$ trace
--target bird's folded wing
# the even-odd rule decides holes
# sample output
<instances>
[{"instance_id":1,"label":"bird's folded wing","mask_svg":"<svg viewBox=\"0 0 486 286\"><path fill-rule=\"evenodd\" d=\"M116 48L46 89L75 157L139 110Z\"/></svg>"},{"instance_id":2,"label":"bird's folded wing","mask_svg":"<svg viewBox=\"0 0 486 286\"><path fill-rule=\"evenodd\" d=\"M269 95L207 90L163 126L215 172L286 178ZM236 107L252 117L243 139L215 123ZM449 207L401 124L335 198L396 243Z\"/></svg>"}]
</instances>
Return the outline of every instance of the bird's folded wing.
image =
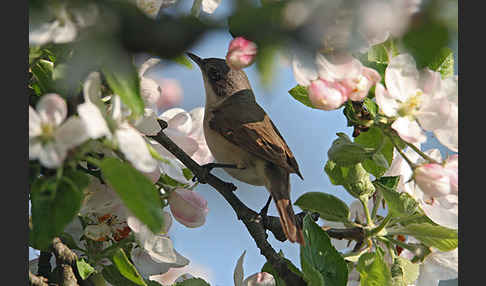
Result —
<instances>
[{"instance_id":1,"label":"bird's folded wing","mask_svg":"<svg viewBox=\"0 0 486 286\"><path fill-rule=\"evenodd\" d=\"M209 123L210 128L214 130L231 142L243 149L263 159L271 162L287 170L291 173L296 173L302 178L296 161L292 153L284 140L271 120L265 112L255 101L253 94L250 90L244 90L228 98L223 104L213 111L213 116ZM252 105L252 109L247 107Z\"/></svg>"}]
</instances>

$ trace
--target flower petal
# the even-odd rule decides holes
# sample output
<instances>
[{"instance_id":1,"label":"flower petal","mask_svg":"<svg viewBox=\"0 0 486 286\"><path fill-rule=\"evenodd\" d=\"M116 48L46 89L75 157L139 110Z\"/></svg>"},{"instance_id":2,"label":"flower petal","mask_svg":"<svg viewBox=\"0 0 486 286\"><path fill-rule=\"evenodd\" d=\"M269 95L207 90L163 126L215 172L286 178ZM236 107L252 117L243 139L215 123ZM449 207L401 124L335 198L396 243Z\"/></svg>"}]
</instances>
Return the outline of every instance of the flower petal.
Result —
<instances>
[{"instance_id":1,"label":"flower petal","mask_svg":"<svg viewBox=\"0 0 486 286\"><path fill-rule=\"evenodd\" d=\"M147 147L147 143L139 133L129 125L125 124L115 131L115 137L118 142L118 145L123 154L126 156L127 160L131 162L136 169L143 172L152 172L156 168L158 164L156 160L152 157Z\"/></svg>"},{"instance_id":2,"label":"flower petal","mask_svg":"<svg viewBox=\"0 0 486 286\"><path fill-rule=\"evenodd\" d=\"M291 61L294 77L298 84L304 86L309 86L311 81L316 80L318 77L317 67L315 61L315 56L307 52L301 51L296 51L293 55Z\"/></svg>"},{"instance_id":3,"label":"flower petal","mask_svg":"<svg viewBox=\"0 0 486 286\"><path fill-rule=\"evenodd\" d=\"M407 118L403 117L399 117L391 126L399 135L402 139L410 143L422 143L426 141L426 137L423 131L415 120L412 121Z\"/></svg>"},{"instance_id":4,"label":"flower petal","mask_svg":"<svg viewBox=\"0 0 486 286\"><path fill-rule=\"evenodd\" d=\"M37 111L42 121L48 122L54 126L60 125L67 115L67 105L65 101L62 97L57 94L52 93L50 94L43 95L39 101L36 106Z\"/></svg>"},{"instance_id":5,"label":"flower petal","mask_svg":"<svg viewBox=\"0 0 486 286\"><path fill-rule=\"evenodd\" d=\"M156 135L162 130L157 120L157 116L153 109L149 108L145 108L144 111L144 115L139 122L135 126L137 130L146 135L150 135L152 136Z\"/></svg>"},{"instance_id":6,"label":"flower petal","mask_svg":"<svg viewBox=\"0 0 486 286\"><path fill-rule=\"evenodd\" d=\"M419 73L416 67L415 61L411 55L407 54L401 54L396 56L391 59L387 68L385 72L385 80L386 86L389 92L392 97L401 101L404 102L412 95L414 94L418 87L419 79Z\"/></svg>"},{"instance_id":7,"label":"flower petal","mask_svg":"<svg viewBox=\"0 0 486 286\"><path fill-rule=\"evenodd\" d=\"M89 139L89 136L86 127L85 123L78 117L71 117L67 120L56 130L55 135L56 144L57 144L62 148L68 150L77 146Z\"/></svg>"},{"instance_id":8,"label":"flower petal","mask_svg":"<svg viewBox=\"0 0 486 286\"><path fill-rule=\"evenodd\" d=\"M167 162L161 162L159 163L159 167L162 173L165 174L171 178L183 184L189 184L191 183L184 175L182 170L185 166L176 159L167 158Z\"/></svg>"},{"instance_id":9,"label":"flower petal","mask_svg":"<svg viewBox=\"0 0 486 286\"><path fill-rule=\"evenodd\" d=\"M99 107L104 106L104 105L101 100L102 93L101 92L101 77L99 72L91 72L87 77L83 85L83 92L84 98L86 103L90 102L94 104Z\"/></svg>"},{"instance_id":10,"label":"flower petal","mask_svg":"<svg viewBox=\"0 0 486 286\"><path fill-rule=\"evenodd\" d=\"M48 168L56 168L60 166L63 162L67 154L66 149L62 148L58 148L60 147L54 142L49 142L45 144L44 144L42 148L42 150L39 154L39 160L42 165Z\"/></svg>"},{"instance_id":11,"label":"flower petal","mask_svg":"<svg viewBox=\"0 0 486 286\"><path fill-rule=\"evenodd\" d=\"M389 93L381 83L377 83L375 91L375 96L377 104L382 112L386 115L392 117L396 115L397 115L397 111L399 108L399 104Z\"/></svg>"},{"instance_id":12,"label":"flower petal","mask_svg":"<svg viewBox=\"0 0 486 286\"><path fill-rule=\"evenodd\" d=\"M78 114L83 121L85 125L86 131L90 138L95 139L105 136L111 139L111 133L108 126L106 121L101 112L96 105L90 102L85 102L85 103L78 105Z\"/></svg>"},{"instance_id":13,"label":"flower petal","mask_svg":"<svg viewBox=\"0 0 486 286\"><path fill-rule=\"evenodd\" d=\"M41 120L39 116L35 110L29 105L29 138L35 137L41 135L42 131L41 126Z\"/></svg>"}]
</instances>

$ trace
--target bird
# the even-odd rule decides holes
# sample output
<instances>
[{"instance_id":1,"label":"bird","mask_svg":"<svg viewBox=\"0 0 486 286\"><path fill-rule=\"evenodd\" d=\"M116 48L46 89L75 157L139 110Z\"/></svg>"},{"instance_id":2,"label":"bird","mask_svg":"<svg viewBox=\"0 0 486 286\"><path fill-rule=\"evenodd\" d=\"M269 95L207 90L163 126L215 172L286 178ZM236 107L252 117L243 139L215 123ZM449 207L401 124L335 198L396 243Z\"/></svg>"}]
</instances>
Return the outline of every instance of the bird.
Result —
<instances>
[{"instance_id":1,"label":"bird","mask_svg":"<svg viewBox=\"0 0 486 286\"><path fill-rule=\"evenodd\" d=\"M203 59L196 55L188 52L187 54L199 67L202 73L204 83L206 100L203 122L203 130L207 145L213 156L220 165L229 175L238 180L256 186L264 186L269 192L276 205L284 234L289 241L305 244L301 226L297 222L291 203L290 192L290 174L295 173L303 180L296 160L290 149L275 125L261 106L257 103L248 78L243 70L231 68L224 59L216 58L207 58Z\"/></svg>"}]
</instances>

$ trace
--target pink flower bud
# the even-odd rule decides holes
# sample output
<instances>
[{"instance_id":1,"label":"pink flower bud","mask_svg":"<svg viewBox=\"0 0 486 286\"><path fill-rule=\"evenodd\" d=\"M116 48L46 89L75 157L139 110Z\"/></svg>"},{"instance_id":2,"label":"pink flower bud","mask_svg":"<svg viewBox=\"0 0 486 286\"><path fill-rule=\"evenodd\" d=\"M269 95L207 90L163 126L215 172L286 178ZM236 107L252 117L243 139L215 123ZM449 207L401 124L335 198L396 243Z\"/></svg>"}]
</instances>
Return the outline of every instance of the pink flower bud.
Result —
<instances>
[{"instance_id":1,"label":"pink flower bud","mask_svg":"<svg viewBox=\"0 0 486 286\"><path fill-rule=\"evenodd\" d=\"M340 83L330 82L322 79L318 79L311 82L308 91L310 100L315 107L320 109L327 110L333 110L339 108L347 99L348 88Z\"/></svg>"},{"instance_id":2,"label":"pink flower bud","mask_svg":"<svg viewBox=\"0 0 486 286\"><path fill-rule=\"evenodd\" d=\"M193 191L186 189L177 189L170 193L168 201L169 201L170 209L175 219L182 224L188 227L194 228L202 225L205 223L205 219L208 212L207 201L201 196L197 193Z\"/></svg>"},{"instance_id":3,"label":"pink flower bud","mask_svg":"<svg viewBox=\"0 0 486 286\"><path fill-rule=\"evenodd\" d=\"M252 275L246 278L243 283L244 286L275 286L276 282L273 276L270 274L266 272L260 272Z\"/></svg>"},{"instance_id":4,"label":"pink flower bud","mask_svg":"<svg viewBox=\"0 0 486 286\"><path fill-rule=\"evenodd\" d=\"M442 165L433 163L425 164L418 167L415 171L414 175L415 181L422 191L427 195L431 197L439 197L447 195L452 191L453 187L451 187L451 175L453 178L454 173L449 170Z\"/></svg>"},{"instance_id":5,"label":"pink flower bud","mask_svg":"<svg viewBox=\"0 0 486 286\"><path fill-rule=\"evenodd\" d=\"M182 101L183 97L183 91L178 81L173 79L163 79L158 82L160 83L161 95L158 99L156 103L158 109L167 109L172 107L178 104Z\"/></svg>"},{"instance_id":6,"label":"pink flower bud","mask_svg":"<svg viewBox=\"0 0 486 286\"><path fill-rule=\"evenodd\" d=\"M257 48L256 44L242 37L238 37L233 39L230 43L226 57L226 61L229 66L234 69L241 69L246 67L252 64L255 59L257 52Z\"/></svg>"}]
</instances>

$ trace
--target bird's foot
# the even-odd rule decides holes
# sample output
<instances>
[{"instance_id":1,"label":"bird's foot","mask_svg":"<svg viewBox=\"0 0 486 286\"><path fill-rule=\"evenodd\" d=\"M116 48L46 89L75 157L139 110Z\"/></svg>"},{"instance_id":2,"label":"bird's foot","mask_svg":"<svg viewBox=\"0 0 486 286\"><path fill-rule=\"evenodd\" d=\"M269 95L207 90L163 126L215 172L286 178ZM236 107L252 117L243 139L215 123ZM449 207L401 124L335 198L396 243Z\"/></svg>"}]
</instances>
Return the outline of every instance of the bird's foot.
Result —
<instances>
[{"instance_id":1,"label":"bird's foot","mask_svg":"<svg viewBox=\"0 0 486 286\"><path fill-rule=\"evenodd\" d=\"M266 203L259 213L259 215L263 217L267 216L269 206L272 200L272 196L270 195Z\"/></svg>"}]
</instances>

